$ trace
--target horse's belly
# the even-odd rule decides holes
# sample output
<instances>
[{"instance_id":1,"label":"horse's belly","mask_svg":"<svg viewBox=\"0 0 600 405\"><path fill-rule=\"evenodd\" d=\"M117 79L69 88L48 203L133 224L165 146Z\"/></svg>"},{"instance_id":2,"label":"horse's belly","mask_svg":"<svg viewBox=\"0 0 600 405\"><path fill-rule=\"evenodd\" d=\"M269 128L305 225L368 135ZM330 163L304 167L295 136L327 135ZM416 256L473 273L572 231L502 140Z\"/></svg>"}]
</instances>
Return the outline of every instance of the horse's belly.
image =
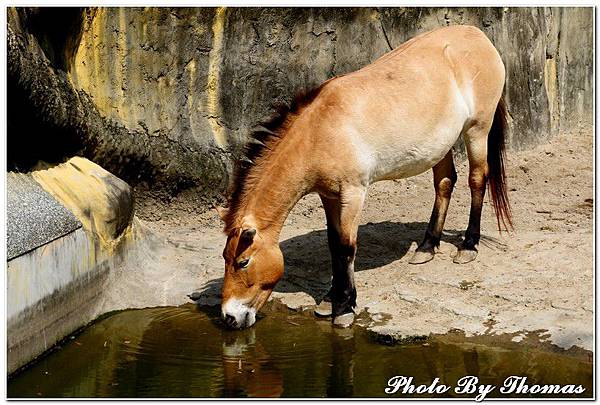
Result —
<instances>
[{"instance_id":1,"label":"horse's belly","mask_svg":"<svg viewBox=\"0 0 600 405\"><path fill-rule=\"evenodd\" d=\"M370 182L410 177L425 172L442 160L458 139L464 123L458 120L453 123L447 123L439 129L433 132L406 134L392 134L381 136L375 144L371 145L373 158L369 173Z\"/></svg>"}]
</instances>

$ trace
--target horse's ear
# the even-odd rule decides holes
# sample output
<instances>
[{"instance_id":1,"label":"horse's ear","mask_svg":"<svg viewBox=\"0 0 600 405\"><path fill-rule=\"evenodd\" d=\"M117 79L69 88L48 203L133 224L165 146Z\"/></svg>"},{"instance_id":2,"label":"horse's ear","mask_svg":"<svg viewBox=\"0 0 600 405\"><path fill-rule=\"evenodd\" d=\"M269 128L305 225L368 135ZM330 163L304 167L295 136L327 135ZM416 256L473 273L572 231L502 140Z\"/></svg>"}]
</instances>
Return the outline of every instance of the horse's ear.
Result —
<instances>
[{"instance_id":1,"label":"horse's ear","mask_svg":"<svg viewBox=\"0 0 600 405\"><path fill-rule=\"evenodd\" d=\"M229 208L221 207L222 206L217 206L216 209L219 215L222 220L225 220L225 218L229 212Z\"/></svg>"},{"instance_id":2,"label":"horse's ear","mask_svg":"<svg viewBox=\"0 0 600 405\"><path fill-rule=\"evenodd\" d=\"M250 228L242 231L240 238L247 242L248 243L252 243L253 240L256 234L256 229L252 228Z\"/></svg>"}]
</instances>

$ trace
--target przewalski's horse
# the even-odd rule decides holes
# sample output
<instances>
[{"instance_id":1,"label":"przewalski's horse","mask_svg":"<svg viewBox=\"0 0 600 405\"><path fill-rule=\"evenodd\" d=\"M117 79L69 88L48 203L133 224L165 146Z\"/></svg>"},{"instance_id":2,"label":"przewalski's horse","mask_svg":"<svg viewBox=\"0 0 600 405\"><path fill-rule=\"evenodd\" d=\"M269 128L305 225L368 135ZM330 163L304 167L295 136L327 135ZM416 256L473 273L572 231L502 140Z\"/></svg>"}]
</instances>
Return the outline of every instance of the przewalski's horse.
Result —
<instances>
[{"instance_id":1,"label":"przewalski's horse","mask_svg":"<svg viewBox=\"0 0 600 405\"><path fill-rule=\"evenodd\" d=\"M284 260L279 245L280 232L288 214L301 197L309 193L319 193L326 214L328 238L333 266L332 286L326 298L336 326L348 326L352 323L356 298L353 272L360 212L370 184L377 181L415 176L433 167L435 202L425 237L410 260L412 264L424 263L432 259L439 243L452 191L457 178L451 150L459 135L463 134L469 161L469 184L472 196L468 228L453 262L466 263L475 259L480 235L480 219L486 183L489 187L498 222L508 229L512 224L505 182L504 159L505 106L501 98L505 79L504 65L494 46L479 29L469 26L452 26L419 35L360 70L328 81L296 101L289 110L256 133L247 151L248 162L239 166L228 209L220 209L228 239L224 250L225 272L222 294L222 314L227 326L238 328L253 325L256 314L284 273Z\"/></svg>"}]
</instances>

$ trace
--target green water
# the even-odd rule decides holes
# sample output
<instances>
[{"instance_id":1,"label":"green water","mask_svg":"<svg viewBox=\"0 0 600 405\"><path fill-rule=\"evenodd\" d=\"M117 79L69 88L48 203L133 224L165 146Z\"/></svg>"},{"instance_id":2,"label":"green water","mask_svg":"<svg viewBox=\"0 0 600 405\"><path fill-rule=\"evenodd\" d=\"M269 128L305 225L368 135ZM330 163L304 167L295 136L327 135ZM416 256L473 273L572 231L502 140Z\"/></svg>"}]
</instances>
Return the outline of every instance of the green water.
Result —
<instances>
[{"instance_id":1,"label":"green water","mask_svg":"<svg viewBox=\"0 0 600 405\"><path fill-rule=\"evenodd\" d=\"M191 304L179 307L159 308L119 312L97 322L78 335L66 340L58 349L8 380L8 397L348 397L388 397L384 391L390 378L396 375L414 376L414 384L430 384L437 376L443 384L455 386L458 379L466 375L478 376L482 383L499 386L488 397L496 397L504 379L511 375L527 376L529 384L581 384L586 390L580 397L592 397L592 354L577 355L514 344L509 348L498 345L483 345L466 341L450 342L440 339L418 344L388 346L375 343L366 330L356 326L349 330L333 329L327 320L318 320L305 315L271 311L251 329L240 331L225 330L221 325L216 310L199 309ZM451 391L441 397L459 396ZM398 398L409 396L397 393L391 396ZM417 397L437 396L433 394L422 394Z\"/></svg>"}]
</instances>

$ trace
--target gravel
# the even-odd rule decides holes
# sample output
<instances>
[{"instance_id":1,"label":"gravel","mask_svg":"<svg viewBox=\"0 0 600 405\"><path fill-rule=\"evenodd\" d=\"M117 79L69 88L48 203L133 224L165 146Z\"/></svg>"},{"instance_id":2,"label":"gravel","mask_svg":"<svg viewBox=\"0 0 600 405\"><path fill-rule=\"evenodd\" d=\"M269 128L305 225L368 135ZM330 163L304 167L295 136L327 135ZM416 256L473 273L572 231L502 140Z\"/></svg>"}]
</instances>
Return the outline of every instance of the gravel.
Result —
<instances>
[{"instance_id":1,"label":"gravel","mask_svg":"<svg viewBox=\"0 0 600 405\"><path fill-rule=\"evenodd\" d=\"M49 194L28 174L12 173L7 173L7 260L10 260L71 232L81 227L81 223L68 209L63 206Z\"/></svg>"}]
</instances>

